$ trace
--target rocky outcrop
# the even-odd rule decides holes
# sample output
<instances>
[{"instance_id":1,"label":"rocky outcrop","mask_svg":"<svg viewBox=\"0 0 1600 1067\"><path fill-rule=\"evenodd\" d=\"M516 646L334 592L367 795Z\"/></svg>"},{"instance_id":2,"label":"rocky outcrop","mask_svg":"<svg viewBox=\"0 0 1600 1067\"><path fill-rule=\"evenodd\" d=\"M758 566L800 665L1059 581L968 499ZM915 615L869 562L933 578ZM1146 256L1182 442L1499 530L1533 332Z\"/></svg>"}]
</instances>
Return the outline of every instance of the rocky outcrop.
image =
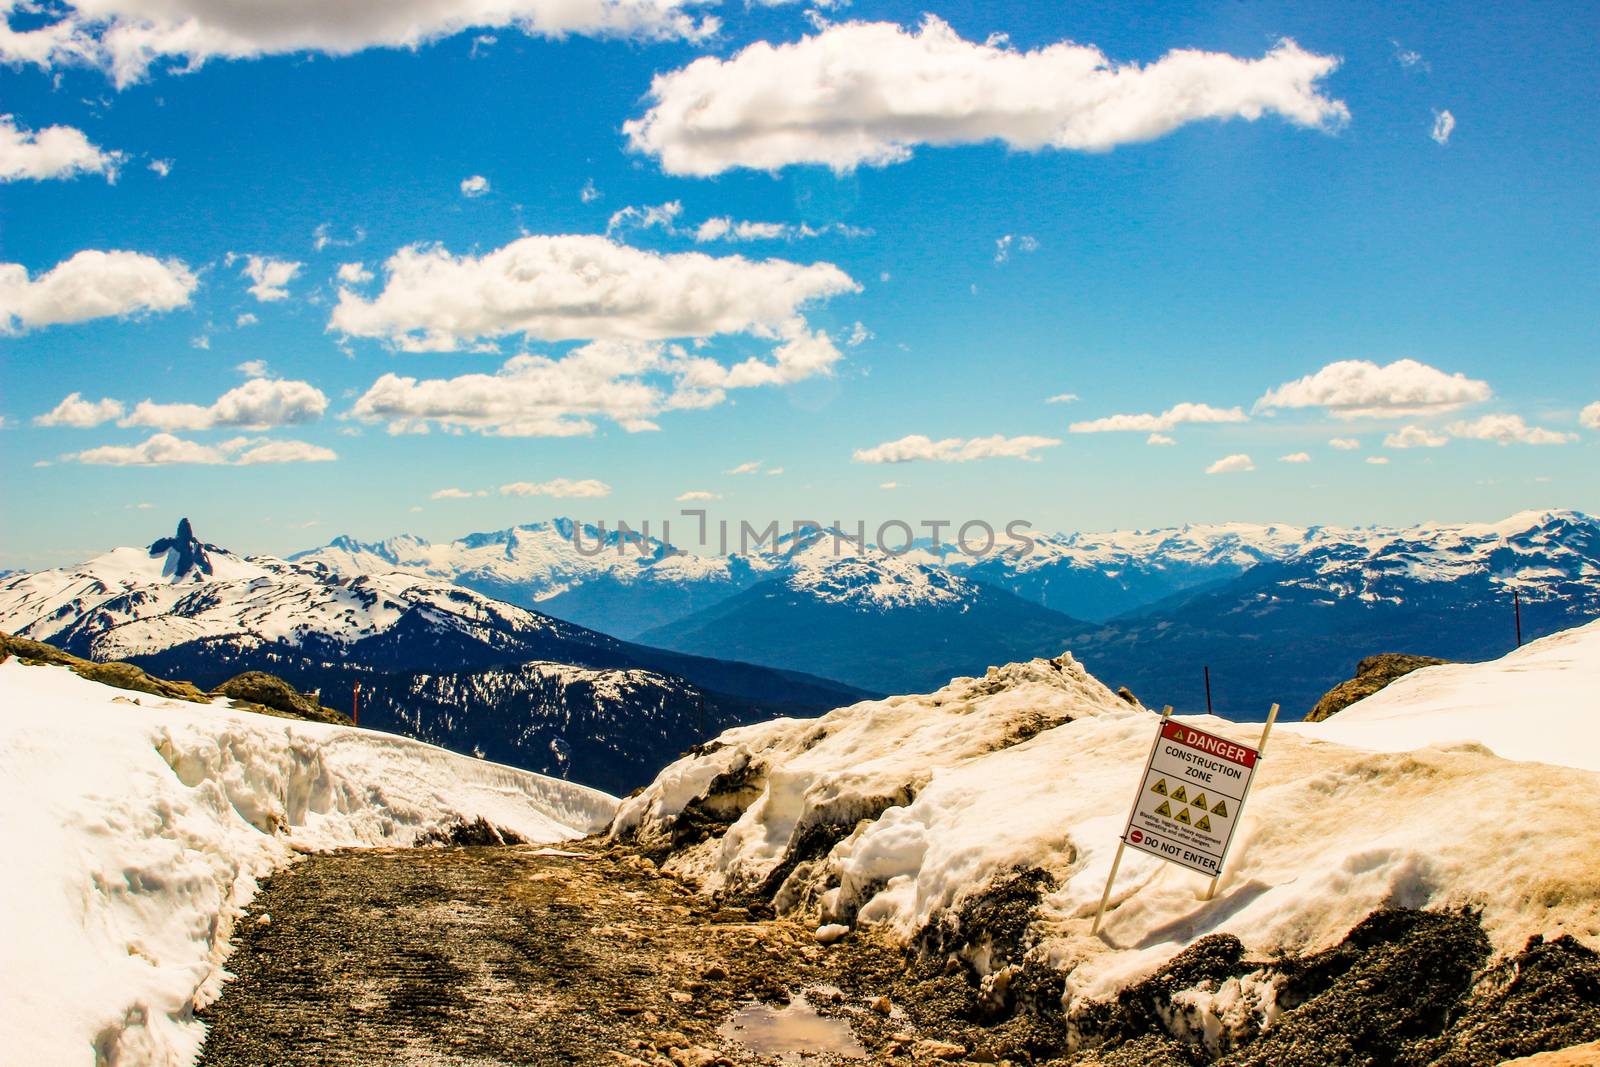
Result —
<instances>
[{"instance_id":1,"label":"rocky outcrop","mask_svg":"<svg viewBox=\"0 0 1600 1067\"><path fill-rule=\"evenodd\" d=\"M322 706L314 696L302 693L281 677L262 671L247 671L227 680L212 690L212 695L226 697L253 706L248 709L312 721L347 724L351 721L344 714Z\"/></svg>"},{"instance_id":2,"label":"rocky outcrop","mask_svg":"<svg viewBox=\"0 0 1600 1067\"><path fill-rule=\"evenodd\" d=\"M0 632L0 663L12 656L25 663L66 666L81 677L118 688L168 698L207 703L210 698L198 688L185 681L171 681L156 677L131 664L119 661L97 662L74 656L50 645Z\"/></svg>"},{"instance_id":3,"label":"rocky outcrop","mask_svg":"<svg viewBox=\"0 0 1600 1067\"><path fill-rule=\"evenodd\" d=\"M1305 717L1306 722L1315 722L1325 720L1348 706L1377 692L1399 678L1419 668L1443 664L1449 661L1432 657L1399 653L1383 653L1363 658L1357 666L1355 677L1339 684L1325 694Z\"/></svg>"}]
</instances>

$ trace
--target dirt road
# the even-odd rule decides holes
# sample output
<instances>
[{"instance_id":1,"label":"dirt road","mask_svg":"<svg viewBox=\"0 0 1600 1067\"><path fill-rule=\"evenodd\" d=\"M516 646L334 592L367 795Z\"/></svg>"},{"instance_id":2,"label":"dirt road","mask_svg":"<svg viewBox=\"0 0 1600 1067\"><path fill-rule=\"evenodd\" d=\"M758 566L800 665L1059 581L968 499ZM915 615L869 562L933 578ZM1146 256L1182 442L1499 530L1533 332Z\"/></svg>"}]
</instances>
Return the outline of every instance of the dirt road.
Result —
<instances>
[{"instance_id":1,"label":"dirt road","mask_svg":"<svg viewBox=\"0 0 1600 1067\"><path fill-rule=\"evenodd\" d=\"M237 977L201 1017L211 1028L200 1064L216 1067L307 1065L678 1064L770 1064L786 1049L812 1051L781 1062L817 1064L975 1058L989 1060L982 1031L942 1015L937 981L918 980L913 995L901 952L866 939L835 947L818 946L812 930L784 920L755 921L741 909L717 910L633 855L580 846L576 857L528 847L365 850L311 856L271 878L241 924L229 969ZM966 1000L965 982L952 977L951 1004ZM897 1002L897 993L918 1000L911 1017Z\"/></svg>"}]
</instances>

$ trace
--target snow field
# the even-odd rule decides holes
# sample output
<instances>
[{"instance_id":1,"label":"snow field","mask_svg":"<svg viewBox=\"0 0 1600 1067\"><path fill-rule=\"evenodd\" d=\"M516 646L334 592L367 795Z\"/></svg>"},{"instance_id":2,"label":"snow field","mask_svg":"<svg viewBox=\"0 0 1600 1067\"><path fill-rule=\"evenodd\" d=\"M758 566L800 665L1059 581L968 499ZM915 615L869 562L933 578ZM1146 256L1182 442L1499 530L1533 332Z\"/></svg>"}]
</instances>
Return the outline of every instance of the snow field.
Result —
<instances>
[{"instance_id":1,"label":"snow field","mask_svg":"<svg viewBox=\"0 0 1600 1067\"><path fill-rule=\"evenodd\" d=\"M1119 700L1068 656L999 668L982 679L958 679L935 694L866 702L811 720L780 720L723 734L717 750L675 762L644 794L623 803L612 833L660 841L675 814L692 803L716 811L718 798L700 799L720 779L727 832L674 854L666 866L710 888L762 882L808 826L838 827L826 856L793 866L776 903L815 912L818 923L883 924L906 940L1018 868L1042 868L1055 882L1036 910L1037 953L1068 973L1067 1003L1098 1000L1148 975L1192 940L1215 932L1234 933L1255 956L1326 949L1377 907L1477 907L1497 951L1518 951L1530 935L1570 933L1593 946L1599 939L1600 776L1580 739L1595 710L1591 673L1600 662L1600 622L1546 639L1496 663L1420 671L1411 687L1428 698L1391 697L1425 725L1354 706L1325 723L1274 731L1213 901L1202 900L1210 879L1129 849L1124 856L1101 937L1089 929L1155 732L1158 717ZM1244 1010L1269 1019L1274 1011L1270 986L1252 979L1217 990L1190 991L1195 1031L1217 1032ZM1180 720L1253 746L1261 727L1201 715ZM1345 716L1363 747L1336 741ZM989 964L980 950L970 961L983 973Z\"/></svg>"},{"instance_id":2,"label":"snow field","mask_svg":"<svg viewBox=\"0 0 1600 1067\"><path fill-rule=\"evenodd\" d=\"M0 666L0 830L8 847L7 906L0 910L0 1042L9 1062L58 1065L108 1063L179 1065L192 1063L204 1034L191 1012L219 994L231 931L262 879L303 850L379 845L401 846L480 818L533 842L560 842L604 828L617 802L597 791L453 754L409 739L338 726L287 720L123 692L79 678L63 668L24 666L12 660Z\"/></svg>"}]
</instances>

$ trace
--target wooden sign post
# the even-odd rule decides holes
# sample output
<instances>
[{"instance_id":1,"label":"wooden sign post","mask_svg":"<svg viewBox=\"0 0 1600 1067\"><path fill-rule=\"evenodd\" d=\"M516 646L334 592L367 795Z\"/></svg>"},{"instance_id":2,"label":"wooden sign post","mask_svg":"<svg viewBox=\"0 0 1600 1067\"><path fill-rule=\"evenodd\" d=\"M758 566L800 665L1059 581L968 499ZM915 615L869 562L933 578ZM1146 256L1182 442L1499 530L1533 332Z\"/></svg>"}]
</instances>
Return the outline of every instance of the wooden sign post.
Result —
<instances>
[{"instance_id":1,"label":"wooden sign post","mask_svg":"<svg viewBox=\"0 0 1600 1067\"><path fill-rule=\"evenodd\" d=\"M1171 706L1164 707L1158 730L1097 911L1092 932L1098 935L1125 847L1129 846L1213 877L1203 900L1213 897L1259 761L1280 707L1273 703L1256 749L1171 720Z\"/></svg>"}]
</instances>

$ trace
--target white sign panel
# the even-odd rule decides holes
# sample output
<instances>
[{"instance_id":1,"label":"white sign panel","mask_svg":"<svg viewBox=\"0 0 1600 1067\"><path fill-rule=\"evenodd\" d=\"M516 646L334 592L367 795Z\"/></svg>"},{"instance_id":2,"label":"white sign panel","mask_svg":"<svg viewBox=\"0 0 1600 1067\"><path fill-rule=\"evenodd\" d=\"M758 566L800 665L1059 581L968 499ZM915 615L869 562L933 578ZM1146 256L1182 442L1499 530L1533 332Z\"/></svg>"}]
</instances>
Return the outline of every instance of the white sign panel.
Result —
<instances>
[{"instance_id":1,"label":"white sign panel","mask_svg":"<svg viewBox=\"0 0 1600 1067\"><path fill-rule=\"evenodd\" d=\"M1167 719L1162 725L1123 838L1124 844L1213 877L1220 873L1258 758L1257 750Z\"/></svg>"}]
</instances>

